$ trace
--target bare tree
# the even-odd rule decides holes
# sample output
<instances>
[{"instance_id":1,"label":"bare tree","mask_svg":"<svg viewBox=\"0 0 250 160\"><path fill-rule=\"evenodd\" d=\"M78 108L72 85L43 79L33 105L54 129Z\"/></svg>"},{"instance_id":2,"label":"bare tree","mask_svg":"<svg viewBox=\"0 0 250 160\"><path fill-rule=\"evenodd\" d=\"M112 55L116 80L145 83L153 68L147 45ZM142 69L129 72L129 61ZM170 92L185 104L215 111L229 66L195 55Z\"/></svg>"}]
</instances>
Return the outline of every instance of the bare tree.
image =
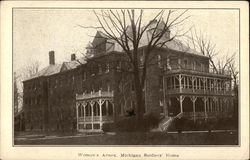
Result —
<instances>
[{"instance_id":1,"label":"bare tree","mask_svg":"<svg viewBox=\"0 0 250 160\"><path fill-rule=\"evenodd\" d=\"M23 97L23 81L35 75L39 70L40 66L40 62L38 61L30 60L28 64L25 66L21 68L15 72L14 73L14 103L17 107L17 109L14 111L18 111L18 107L19 107L20 109Z\"/></svg>"},{"instance_id":2,"label":"bare tree","mask_svg":"<svg viewBox=\"0 0 250 160\"><path fill-rule=\"evenodd\" d=\"M13 87L15 88L13 88L14 92L14 98L13 96L14 100L14 111L15 115L18 111L18 107L19 105L18 104L18 100L19 94L17 86L17 79L16 72L14 72L14 80L13 78L14 82L13 86L14 85Z\"/></svg>"},{"instance_id":3,"label":"bare tree","mask_svg":"<svg viewBox=\"0 0 250 160\"><path fill-rule=\"evenodd\" d=\"M219 52L216 49L216 44L214 43L206 36L200 30L200 33L197 33L197 31L195 27L192 27L194 28L190 30L190 36L186 36L187 40L187 46L195 50L203 55L208 56L209 58L210 66L214 71L215 73L219 73L219 71L215 61L215 57L217 56Z\"/></svg>"},{"instance_id":4,"label":"bare tree","mask_svg":"<svg viewBox=\"0 0 250 160\"><path fill-rule=\"evenodd\" d=\"M235 55L236 53L229 59L231 60L228 64L228 69L230 70L233 81L233 88L236 89L238 88L238 77L239 73L238 66L235 59Z\"/></svg>"},{"instance_id":5,"label":"bare tree","mask_svg":"<svg viewBox=\"0 0 250 160\"><path fill-rule=\"evenodd\" d=\"M147 67L153 60L157 55L153 54L154 49L161 48L166 46L167 42L171 41L177 37L184 35L186 32L177 28L182 25L189 16L184 16L187 10L179 12L176 10L170 10L165 14L166 10L162 10L156 14L152 20L144 25L143 24L143 20L144 10L138 10L138 12L134 10L102 10L98 12L94 11L97 19L100 26L95 27L91 26L80 26L86 28L92 28L102 30L106 37L111 40L115 41L123 50L124 54L127 58L127 61L131 64L132 68L131 72L133 76L133 82L135 87L136 101L136 108L137 122L141 122L143 115L143 109L145 105L145 102L143 98L143 88L145 84L145 80L147 75ZM148 40L144 52L143 58L140 60L140 45L144 36L146 36ZM176 33L171 37L166 38L166 34L168 34L171 29L176 29Z\"/></svg>"},{"instance_id":6,"label":"bare tree","mask_svg":"<svg viewBox=\"0 0 250 160\"><path fill-rule=\"evenodd\" d=\"M28 65L24 68L23 73L24 74L24 78L27 78L32 76L36 74L39 70L40 66L40 62L39 61L35 61L31 60Z\"/></svg>"},{"instance_id":7,"label":"bare tree","mask_svg":"<svg viewBox=\"0 0 250 160\"><path fill-rule=\"evenodd\" d=\"M218 54L221 52L216 49L216 44L211 41L211 39L206 36L200 31L198 35L196 28L195 30L195 26L191 31L190 29L190 36L186 36L187 40L187 46L195 50L203 55L208 56L210 64L210 66L213 70L215 73L219 73L223 74L229 71L225 69L231 68L230 67L230 64L234 63L235 59L235 54L234 54L230 56L227 52L227 54L221 57L218 57Z\"/></svg>"}]
</instances>

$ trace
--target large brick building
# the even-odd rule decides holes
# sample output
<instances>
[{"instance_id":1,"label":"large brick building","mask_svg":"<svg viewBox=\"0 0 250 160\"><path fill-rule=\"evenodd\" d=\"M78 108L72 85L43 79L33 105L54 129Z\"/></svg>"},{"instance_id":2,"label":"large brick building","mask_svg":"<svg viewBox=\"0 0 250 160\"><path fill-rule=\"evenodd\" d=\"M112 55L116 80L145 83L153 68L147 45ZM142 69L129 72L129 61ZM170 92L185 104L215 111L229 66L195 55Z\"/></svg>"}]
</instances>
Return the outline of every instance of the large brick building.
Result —
<instances>
[{"instance_id":1,"label":"large brick building","mask_svg":"<svg viewBox=\"0 0 250 160\"><path fill-rule=\"evenodd\" d=\"M103 123L112 123L115 118L125 116L128 111L135 110L136 101L134 93L133 77L126 72L130 70L130 65L125 61L126 57L121 48L114 41L108 40L102 32L98 31L93 41L86 46L87 51L86 56L78 59L72 53L70 62L65 62L62 64L55 64L54 51L49 51L49 66L45 68L32 77L24 81L24 99L23 104L25 115L25 130L70 130L74 128L79 131L98 130L102 129ZM144 96L146 104L145 109L145 113L153 112L166 118L166 123L171 117L182 116L194 119L201 119L216 118L226 116L231 116L233 107L230 102L232 97L231 86L231 77L229 73L223 72L214 72L209 69L209 58L196 52L186 47L177 40L167 42L167 47L154 49L153 55L155 55L153 62L148 68L146 81L144 89ZM147 40L145 36L140 45L139 49L142 59ZM165 38L169 38L169 31Z\"/></svg>"}]
</instances>

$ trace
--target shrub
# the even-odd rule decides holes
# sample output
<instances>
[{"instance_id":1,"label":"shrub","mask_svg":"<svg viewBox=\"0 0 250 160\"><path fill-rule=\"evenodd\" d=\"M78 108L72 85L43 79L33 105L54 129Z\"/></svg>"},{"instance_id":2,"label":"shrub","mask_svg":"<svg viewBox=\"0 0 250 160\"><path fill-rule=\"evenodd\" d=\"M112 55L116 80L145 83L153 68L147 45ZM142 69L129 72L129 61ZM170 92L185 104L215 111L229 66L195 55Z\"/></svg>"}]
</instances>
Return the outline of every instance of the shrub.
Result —
<instances>
[{"instance_id":1,"label":"shrub","mask_svg":"<svg viewBox=\"0 0 250 160\"><path fill-rule=\"evenodd\" d=\"M119 132L139 132L143 131L144 132L149 130L154 127L158 125L160 119L155 116L152 114L148 114L144 116L141 122L137 122L136 116L130 116L121 118L123 119L118 120L113 124L104 124L103 127L103 131L106 132L112 131Z\"/></svg>"},{"instance_id":2,"label":"shrub","mask_svg":"<svg viewBox=\"0 0 250 160\"><path fill-rule=\"evenodd\" d=\"M114 130L114 123L104 123L102 127L103 132L113 132Z\"/></svg>"}]
</instances>

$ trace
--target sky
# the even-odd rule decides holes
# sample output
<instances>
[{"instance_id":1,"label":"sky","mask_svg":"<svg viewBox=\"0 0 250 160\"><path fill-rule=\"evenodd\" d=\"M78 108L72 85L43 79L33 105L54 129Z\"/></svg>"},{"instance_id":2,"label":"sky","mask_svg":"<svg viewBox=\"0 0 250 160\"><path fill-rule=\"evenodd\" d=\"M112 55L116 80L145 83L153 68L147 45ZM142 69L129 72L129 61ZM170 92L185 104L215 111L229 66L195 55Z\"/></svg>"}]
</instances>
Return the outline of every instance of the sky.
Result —
<instances>
[{"instance_id":1,"label":"sky","mask_svg":"<svg viewBox=\"0 0 250 160\"><path fill-rule=\"evenodd\" d=\"M49 64L48 54L51 49L55 51L55 63L61 63L65 61L70 61L70 56L72 53L76 53L77 58L83 57L81 53L85 53L85 48L89 41L92 41L97 30L82 28L77 25L90 26L98 26L97 20L92 10L82 9L14 9L13 16L13 59L14 71L17 71L28 65L32 61L39 61L41 69ZM190 9L185 15L192 15L185 23L184 28L190 28L190 26L195 26L196 30L200 31L210 38L212 42L216 44L216 49L221 53L217 56L220 57L227 53L232 54L236 51L239 55L239 19L238 10L226 10L204 9ZM144 23L148 22L155 15L160 11L158 10L145 9L144 12Z\"/></svg>"}]
</instances>

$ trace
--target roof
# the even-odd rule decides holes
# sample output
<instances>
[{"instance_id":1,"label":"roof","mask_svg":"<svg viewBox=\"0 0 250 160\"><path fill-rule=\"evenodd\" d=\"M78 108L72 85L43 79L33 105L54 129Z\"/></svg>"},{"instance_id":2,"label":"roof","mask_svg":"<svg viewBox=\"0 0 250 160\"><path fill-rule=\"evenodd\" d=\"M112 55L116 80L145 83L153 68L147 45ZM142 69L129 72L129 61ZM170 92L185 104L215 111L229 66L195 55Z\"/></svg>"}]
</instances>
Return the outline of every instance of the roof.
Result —
<instances>
[{"instance_id":1,"label":"roof","mask_svg":"<svg viewBox=\"0 0 250 160\"><path fill-rule=\"evenodd\" d=\"M167 42L163 48L166 48L177 51L188 53L195 55L198 55L206 57L207 56L205 56L193 49L187 46L177 39L174 39L168 42ZM111 39L107 39L107 43L108 42L114 45L111 47L107 47L107 52L115 51L120 52L124 51L123 50L121 46L115 41ZM147 46L150 40L150 32L145 32L141 38L139 46L139 48L146 46ZM157 24L157 20L153 20L155 21L150 21L151 25L149 26L149 30L155 28ZM101 31L97 31L96 36L100 36L98 38L102 37L103 38L107 38L107 36ZM160 29L164 27L164 22L162 21L158 24L158 28ZM129 33L127 34L132 34L129 32L132 32L131 27L132 26L128 26L127 32ZM166 38L163 37L162 41L166 41L167 36ZM130 44L129 45L132 49L132 44Z\"/></svg>"},{"instance_id":2,"label":"roof","mask_svg":"<svg viewBox=\"0 0 250 160\"><path fill-rule=\"evenodd\" d=\"M53 64L55 65L50 65L46 67L40 71L36 73L36 74L32 76L27 79L23 80L25 81L33 79L39 77L43 76L47 76L55 74L60 72L60 71L62 64Z\"/></svg>"},{"instance_id":3,"label":"roof","mask_svg":"<svg viewBox=\"0 0 250 160\"><path fill-rule=\"evenodd\" d=\"M74 69L81 65L81 64L85 64L86 63L84 59L82 58L80 59L78 59L73 61L67 62L63 62L62 66L60 70L61 71L69 70Z\"/></svg>"}]
</instances>

